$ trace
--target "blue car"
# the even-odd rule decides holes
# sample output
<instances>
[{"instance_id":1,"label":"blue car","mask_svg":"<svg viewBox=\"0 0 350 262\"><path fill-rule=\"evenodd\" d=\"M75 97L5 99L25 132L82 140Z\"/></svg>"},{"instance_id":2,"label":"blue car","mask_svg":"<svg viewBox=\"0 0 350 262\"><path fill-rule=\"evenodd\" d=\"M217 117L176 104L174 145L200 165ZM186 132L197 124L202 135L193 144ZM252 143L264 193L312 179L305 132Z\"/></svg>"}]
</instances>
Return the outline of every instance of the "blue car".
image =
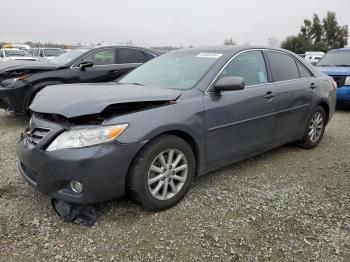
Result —
<instances>
[{"instance_id":1,"label":"blue car","mask_svg":"<svg viewBox=\"0 0 350 262\"><path fill-rule=\"evenodd\" d=\"M329 51L317 64L319 70L323 72L332 77L337 84L337 105L341 105L343 106L350 107L350 48L343 48L341 49L337 49Z\"/></svg>"}]
</instances>

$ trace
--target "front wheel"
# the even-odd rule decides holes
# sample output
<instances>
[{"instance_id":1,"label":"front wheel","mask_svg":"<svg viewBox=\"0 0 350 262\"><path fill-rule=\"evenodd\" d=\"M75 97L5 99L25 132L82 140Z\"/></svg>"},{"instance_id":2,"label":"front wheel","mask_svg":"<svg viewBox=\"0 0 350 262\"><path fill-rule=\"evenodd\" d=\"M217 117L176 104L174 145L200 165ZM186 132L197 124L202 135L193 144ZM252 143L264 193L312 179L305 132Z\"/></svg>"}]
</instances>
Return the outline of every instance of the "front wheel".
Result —
<instances>
[{"instance_id":1,"label":"front wheel","mask_svg":"<svg viewBox=\"0 0 350 262\"><path fill-rule=\"evenodd\" d=\"M179 137L171 135L165 135L157 138L149 143L139 154L136 158L130 171L127 183L129 191L133 197L145 207L151 210L163 210L172 207L182 200L186 194L195 175L195 158L192 150L188 143Z\"/></svg>"},{"instance_id":2,"label":"front wheel","mask_svg":"<svg viewBox=\"0 0 350 262\"><path fill-rule=\"evenodd\" d=\"M304 135L303 139L298 143L300 147L309 149L314 148L319 144L322 139L324 132L326 124L326 115L325 111L321 106L317 106L313 111L312 115L309 119L305 128Z\"/></svg>"}]
</instances>

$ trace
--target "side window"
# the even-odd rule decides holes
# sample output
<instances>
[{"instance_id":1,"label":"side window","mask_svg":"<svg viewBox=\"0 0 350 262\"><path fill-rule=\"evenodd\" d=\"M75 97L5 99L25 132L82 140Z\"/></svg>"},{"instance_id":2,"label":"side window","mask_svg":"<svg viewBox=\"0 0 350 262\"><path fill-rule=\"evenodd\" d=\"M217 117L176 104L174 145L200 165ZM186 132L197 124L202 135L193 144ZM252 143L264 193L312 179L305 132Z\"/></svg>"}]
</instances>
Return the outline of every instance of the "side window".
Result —
<instances>
[{"instance_id":1,"label":"side window","mask_svg":"<svg viewBox=\"0 0 350 262\"><path fill-rule=\"evenodd\" d=\"M270 51L269 50L268 54L274 81L283 81L296 79L300 78L299 73L296 62L295 61L292 57L286 54L278 52Z\"/></svg>"},{"instance_id":2,"label":"side window","mask_svg":"<svg viewBox=\"0 0 350 262\"><path fill-rule=\"evenodd\" d=\"M43 49L40 49L39 55L40 57L44 57L44 54Z\"/></svg>"},{"instance_id":3,"label":"side window","mask_svg":"<svg viewBox=\"0 0 350 262\"><path fill-rule=\"evenodd\" d=\"M1 49L0 52L0 57L4 57L3 51Z\"/></svg>"},{"instance_id":4,"label":"side window","mask_svg":"<svg viewBox=\"0 0 350 262\"><path fill-rule=\"evenodd\" d=\"M95 65L106 65L115 64L115 50L113 49L104 49L92 53L84 58L81 62L89 61L93 63Z\"/></svg>"},{"instance_id":5,"label":"side window","mask_svg":"<svg viewBox=\"0 0 350 262\"><path fill-rule=\"evenodd\" d=\"M139 50L135 49L127 48L119 48L117 51L117 58L118 64L135 63L144 63L146 60L146 58L143 52Z\"/></svg>"},{"instance_id":6,"label":"side window","mask_svg":"<svg viewBox=\"0 0 350 262\"><path fill-rule=\"evenodd\" d=\"M267 72L265 63L264 58L261 51L249 51L238 55L225 67L220 76L220 77L235 76L242 77L245 81L245 85L248 86L254 85L263 84L267 83Z\"/></svg>"},{"instance_id":7,"label":"side window","mask_svg":"<svg viewBox=\"0 0 350 262\"><path fill-rule=\"evenodd\" d=\"M304 67L301 63L297 62L298 70L299 68L300 77L302 78L306 78L313 77L313 75L309 72L310 71L306 69L305 66Z\"/></svg>"}]
</instances>

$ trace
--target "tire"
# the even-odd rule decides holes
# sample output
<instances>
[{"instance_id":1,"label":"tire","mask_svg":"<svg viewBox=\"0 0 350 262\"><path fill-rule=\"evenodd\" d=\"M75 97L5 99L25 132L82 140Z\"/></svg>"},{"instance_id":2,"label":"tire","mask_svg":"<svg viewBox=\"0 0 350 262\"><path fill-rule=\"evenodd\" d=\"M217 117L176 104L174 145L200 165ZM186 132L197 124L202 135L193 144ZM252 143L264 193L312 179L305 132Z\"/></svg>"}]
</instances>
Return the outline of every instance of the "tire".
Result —
<instances>
[{"instance_id":1,"label":"tire","mask_svg":"<svg viewBox=\"0 0 350 262\"><path fill-rule=\"evenodd\" d=\"M135 200L142 204L144 208L156 211L164 210L172 207L182 200L189 189L195 175L195 158L192 149L186 141L174 135L162 135L149 142L141 151L134 160L127 180L127 190ZM174 167L164 167L164 164L168 165L169 155L173 156L171 162L177 165ZM161 163L161 154L163 157L163 166ZM180 161L175 161L180 157ZM183 168L187 165L187 169Z\"/></svg>"},{"instance_id":2,"label":"tire","mask_svg":"<svg viewBox=\"0 0 350 262\"><path fill-rule=\"evenodd\" d=\"M316 106L306 124L303 138L299 141L298 145L303 148L307 149L311 149L316 147L321 141L324 133L327 120L327 117L325 111L321 106ZM318 130L313 132L312 130Z\"/></svg>"}]
</instances>

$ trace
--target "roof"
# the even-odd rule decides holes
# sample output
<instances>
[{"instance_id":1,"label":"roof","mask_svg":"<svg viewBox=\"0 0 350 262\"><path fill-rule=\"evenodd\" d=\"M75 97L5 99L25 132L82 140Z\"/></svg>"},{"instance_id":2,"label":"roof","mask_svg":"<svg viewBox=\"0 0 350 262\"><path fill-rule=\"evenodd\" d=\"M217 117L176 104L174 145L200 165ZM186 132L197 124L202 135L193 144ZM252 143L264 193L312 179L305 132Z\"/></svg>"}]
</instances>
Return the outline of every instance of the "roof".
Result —
<instances>
[{"instance_id":1,"label":"roof","mask_svg":"<svg viewBox=\"0 0 350 262\"><path fill-rule=\"evenodd\" d=\"M330 50L330 52L335 51L350 51L350 48L338 48L340 49L336 49Z\"/></svg>"},{"instance_id":2,"label":"roof","mask_svg":"<svg viewBox=\"0 0 350 262\"><path fill-rule=\"evenodd\" d=\"M129 45L101 45L103 46L99 46L91 47L95 49L110 47L117 48L133 48L143 50L143 51L151 53L155 55L159 55L164 53L164 51L157 50L149 48L137 46ZM78 48L80 48L79 46Z\"/></svg>"},{"instance_id":3,"label":"roof","mask_svg":"<svg viewBox=\"0 0 350 262\"><path fill-rule=\"evenodd\" d=\"M223 45L219 46L208 46L192 48L181 49L172 51L171 52L183 51L204 52L218 52L228 54L233 54L237 53L241 51L255 49L264 49L282 51L289 53L293 53L289 51L279 48L275 48L264 46L258 46L238 45Z\"/></svg>"}]
</instances>

